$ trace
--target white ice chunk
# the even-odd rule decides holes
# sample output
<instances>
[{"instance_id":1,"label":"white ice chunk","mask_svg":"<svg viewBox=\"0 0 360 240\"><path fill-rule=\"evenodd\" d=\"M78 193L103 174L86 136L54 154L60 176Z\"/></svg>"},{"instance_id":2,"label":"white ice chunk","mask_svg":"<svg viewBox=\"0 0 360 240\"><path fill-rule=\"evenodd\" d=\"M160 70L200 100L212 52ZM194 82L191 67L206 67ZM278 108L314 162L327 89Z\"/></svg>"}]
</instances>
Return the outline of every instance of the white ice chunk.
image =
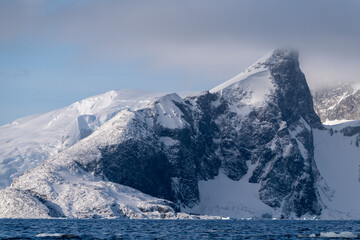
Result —
<instances>
[{"instance_id":1,"label":"white ice chunk","mask_svg":"<svg viewBox=\"0 0 360 240\"><path fill-rule=\"evenodd\" d=\"M320 235L321 238L355 238L358 236L356 235L355 234L351 232L345 232L347 231L343 232L342 232L338 234L339 233L331 232L321 232Z\"/></svg>"}]
</instances>

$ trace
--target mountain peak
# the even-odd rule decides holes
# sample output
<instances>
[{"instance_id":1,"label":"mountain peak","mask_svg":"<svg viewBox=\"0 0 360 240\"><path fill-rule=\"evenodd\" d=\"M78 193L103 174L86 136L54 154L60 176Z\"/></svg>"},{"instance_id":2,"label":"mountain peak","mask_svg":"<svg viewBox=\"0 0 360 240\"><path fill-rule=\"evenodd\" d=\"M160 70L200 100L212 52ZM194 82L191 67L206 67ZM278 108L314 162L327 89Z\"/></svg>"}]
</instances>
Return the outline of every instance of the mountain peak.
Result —
<instances>
[{"instance_id":1,"label":"mountain peak","mask_svg":"<svg viewBox=\"0 0 360 240\"><path fill-rule=\"evenodd\" d=\"M295 62L298 66L298 51L294 49L288 48L279 48L274 50L274 51L270 53L265 55L253 64L236 76L210 90L212 93L220 91L234 84L248 79L252 79L256 78L256 79L260 76L268 75L269 71L274 67L280 65L285 62ZM271 86L271 84L265 84L265 86ZM268 79L266 79L266 82L269 82Z\"/></svg>"},{"instance_id":2,"label":"mountain peak","mask_svg":"<svg viewBox=\"0 0 360 240\"><path fill-rule=\"evenodd\" d=\"M289 64L294 66L295 68L299 68L299 54L297 50L293 49L284 48L280 48L275 50L274 50L270 56L266 59L263 64L267 66L269 69L273 70L274 68L278 68L285 65L286 65L288 68Z\"/></svg>"},{"instance_id":3,"label":"mountain peak","mask_svg":"<svg viewBox=\"0 0 360 240\"><path fill-rule=\"evenodd\" d=\"M278 48L273 51L272 56L278 56L284 58L293 59L297 60L298 58L298 51L296 49L288 48Z\"/></svg>"},{"instance_id":4,"label":"mountain peak","mask_svg":"<svg viewBox=\"0 0 360 240\"><path fill-rule=\"evenodd\" d=\"M253 107L263 106L264 103L272 102L281 109L281 113L286 121L297 121L301 115L312 127L320 127L321 124L313 109L312 97L304 75L299 67L298 52L297 50L286 48L279 48L261 58L256 62L238 75L231 79L210 90L211 93L220 93L221 95L240 96L246 96L241 99L243 104Z\"/></svg>"}]
</instances>

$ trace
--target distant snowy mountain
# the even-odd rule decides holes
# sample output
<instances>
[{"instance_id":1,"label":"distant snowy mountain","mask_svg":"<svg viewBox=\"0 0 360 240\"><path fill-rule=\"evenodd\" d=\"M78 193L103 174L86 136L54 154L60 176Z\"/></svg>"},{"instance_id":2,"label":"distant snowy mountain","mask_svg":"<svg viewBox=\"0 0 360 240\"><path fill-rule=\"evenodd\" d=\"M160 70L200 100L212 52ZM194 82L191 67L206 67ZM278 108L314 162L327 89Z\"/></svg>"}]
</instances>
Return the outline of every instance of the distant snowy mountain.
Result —
<instances>
[{"instance_id":1,"label":"distant snowy mountain","mask_svg":"<svg viewBox=\"0 0 360 240\"><path fill-rule=\"evenodd\" d=\"M134 90L121 90L119 91L110 91L104 94L88 98L75 103L67 107L43 114L34 115L19 119L0 127L0 189L9 185L13 179L21 175L24 171L35 167L50 157L53 156L91 134L96 129L115 115L124 109L136 110L145 106L155 97L165 93Z\"/></svg>"},{"instance_id":2,"label":"distant snowy mountain","mask_svg":"<svg viewBox=\"0 0 360 240\"><path fill-rule=\"evenodd\" d=\"M314 102L315 110L325 124L334 124L343 122L347 120L360 120L360 84L343 84L332 88L327 88L314 91Z\"/></svg>"},{"instance_id":3,"label":"distant snowy mountain","mask_svg":"<svg viewBox=\"0 0 360 240\"><path fill-rule=\"evenodd\" d=\"M331 126L323 126L314 109L313 100L304 75L299 68L298 54L295 50L277 49L254 64L237 76L209 91L184 98L175 93L157 97L146 105L137 109L125 108L96 129L92 134L53 156L38 167L28 170L8 187L0 191L0 217L89 217L190 218L194 217L181 212L239 218L255 217L260 218L298 218L318 216L323 219L355 219L360 217L360 208L357 204L360 200L359 184L360 122L352 122Z\"/></svg>"}]
</instances>

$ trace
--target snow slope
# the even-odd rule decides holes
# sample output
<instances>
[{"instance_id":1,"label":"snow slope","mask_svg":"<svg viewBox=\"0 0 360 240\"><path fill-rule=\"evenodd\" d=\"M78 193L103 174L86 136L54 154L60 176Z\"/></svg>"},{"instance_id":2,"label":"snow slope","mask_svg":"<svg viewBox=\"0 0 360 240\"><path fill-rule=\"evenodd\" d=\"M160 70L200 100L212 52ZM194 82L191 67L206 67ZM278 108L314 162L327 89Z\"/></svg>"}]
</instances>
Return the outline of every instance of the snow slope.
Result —
<instances>
[{"instance_id":1,"label":"snow slope","mask_svg":"<svg viewBox=\"0 0 360 240\"><path fill-rule=\"evenodd\" d=\"M342 130L350 125L360 128L360 122L356 121L352 123L337 124L336 128L329 128L329 130L318 130L314 129L315 160L321 176L318 186L322 201L325 206L321 216L322 219L359 219L360 213L360 150L359 146L360 140L360 134L358 133L351 136L345 136Z\"/></svg>"},{"instance_id":2,"label":"snow slope","mask_svg":"<svg viewBox=\"0 0 360 240\"><path fill-rule=\"evenodd\" d=\"M118 91L110 91L103 94L87 98L64 108L43 114L34 115L19 119L0 127L0 189L9 185L13 179L17 177L27 170L35 167L50 157L65 149L91 134L97 128L110 119L120 111L124 109L129 109L136 110L145 106L157 96L161 95L164 93L135 90L120 90Z\"/></svg>"},{"instance_id":3,"label":"snow slope","mask_svg":"<svg viewBox=\"0 0 360 240\"><path fill-rule=\"evenodd\" d=\"M268 58L272 55L268 55L260 59L255 63L236 76L221 84L217 86L210 90L210 92L217 92L226 88L234 84L237 84L242 81L246 81L251 79L257 79L262 76L264 72L270 73L269 69L263 64L268 60ZM262 86L256 83L256 80L254 82L248 81L248 84L259 89L259 87L262 87L262 89L267 89L266 84L265 86ZM270 82L265 80L264 79L263 83Z\"/></svg>"},{"instance_id":4,"label":"snow slope","mask_svg":"<svg viewBox=\"0 0 360 240\"><path fill-rule=\"evenodd\" d=\"M212 180L204 181L199 181L200 203L191 209L184 209L184 211L194 213L220 216L240 219L241 218L261 218L266 214L269 216L275 216L275 211L259 199L258 193L261 185L257 183L250 183L249 180L256 166L248 163L249 171L243 178L238 181L230 180L225 174L221 173Z\"/></svg>"}]
</instances>

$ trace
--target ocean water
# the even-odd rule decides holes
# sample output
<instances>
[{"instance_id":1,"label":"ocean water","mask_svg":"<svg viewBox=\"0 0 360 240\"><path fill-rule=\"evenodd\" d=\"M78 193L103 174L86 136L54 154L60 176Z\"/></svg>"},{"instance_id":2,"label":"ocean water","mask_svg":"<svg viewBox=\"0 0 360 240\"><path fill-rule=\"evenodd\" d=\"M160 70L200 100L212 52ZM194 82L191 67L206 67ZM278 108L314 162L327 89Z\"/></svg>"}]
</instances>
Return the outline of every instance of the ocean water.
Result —
<instances>
[{"instance_id":1,"label":"ocean water","mask_svg":"<svg viewBox=\"0 0 360 240\"><path fill-rule=\"evenodd\" d=\"M338 239L344 237L354 238L360 234L360 221L287 221L289 220L264 221L248 220L250 221L230 220L104 220L74 220L60 219L38 220L16 219L0 219L0 239L197 239L293 239L314 239L313 237L321 239L335 237Z\"/></svg>"}]
</instances>

